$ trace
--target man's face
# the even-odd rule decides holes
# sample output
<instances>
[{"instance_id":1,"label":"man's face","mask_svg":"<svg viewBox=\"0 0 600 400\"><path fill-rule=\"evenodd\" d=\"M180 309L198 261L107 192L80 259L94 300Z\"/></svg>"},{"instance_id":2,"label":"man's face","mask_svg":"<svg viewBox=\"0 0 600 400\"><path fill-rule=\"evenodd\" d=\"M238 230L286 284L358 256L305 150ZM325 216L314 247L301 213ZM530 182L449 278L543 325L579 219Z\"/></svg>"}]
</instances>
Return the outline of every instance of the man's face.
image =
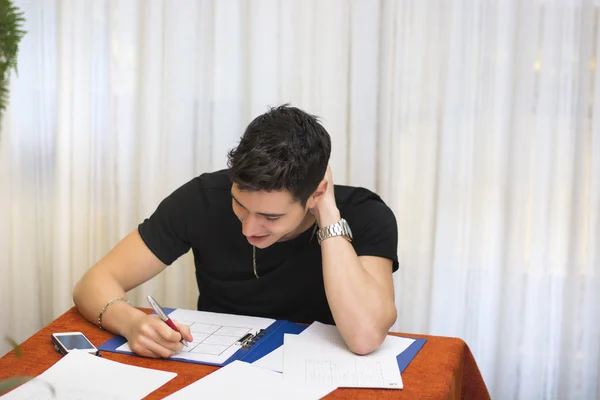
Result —
<instances>
[{"instance_id":1,"label":"man's face","mask_svg":"<svg viewBox=\"0 0 600 400\"><path fill-rule=\"evenodd\" d=\"M294 200L290 192L285 190L281 191L266 192L240 191L238 185L234 183L231 190L233 211L242 223L242 232L246 237L249 243L259 248L265 248L280 240L284 240L297 234L297 230L303 223L308 209L302 206L300 202Z\"/></svg>"}]
</instances>

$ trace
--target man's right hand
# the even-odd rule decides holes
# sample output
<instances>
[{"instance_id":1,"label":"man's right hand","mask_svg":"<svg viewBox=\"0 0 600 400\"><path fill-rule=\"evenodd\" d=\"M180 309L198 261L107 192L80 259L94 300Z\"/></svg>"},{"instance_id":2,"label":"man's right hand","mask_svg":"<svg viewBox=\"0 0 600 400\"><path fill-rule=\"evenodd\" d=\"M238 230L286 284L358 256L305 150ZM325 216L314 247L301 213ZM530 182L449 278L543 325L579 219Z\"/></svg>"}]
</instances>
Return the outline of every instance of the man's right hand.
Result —
<instances>
[{"instance_id":1,"label":"man's right hand","mask_svg":"<svg viewBox=\"0 0 600 400\"><path fill-rule=\"evenodd\" d=\"M155 358L168 358L183 348L181 341L182 337L190 343L193 339L188 326L174 322L181 334L172 329L156 315L139 314L141 315L135 316L124 335L128 339L128 344L131 350L138 355Z\"/></svg>"}]
</instances>

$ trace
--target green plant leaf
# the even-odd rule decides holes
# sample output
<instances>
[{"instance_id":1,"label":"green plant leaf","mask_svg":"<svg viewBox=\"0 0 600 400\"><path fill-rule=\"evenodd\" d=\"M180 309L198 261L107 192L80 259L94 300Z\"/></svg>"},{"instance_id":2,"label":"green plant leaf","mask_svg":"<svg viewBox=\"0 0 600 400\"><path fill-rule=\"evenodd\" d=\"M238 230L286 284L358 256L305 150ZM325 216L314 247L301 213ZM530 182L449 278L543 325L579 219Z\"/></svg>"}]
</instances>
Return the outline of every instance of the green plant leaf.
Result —
<instances>
[{"instance_id":1,"label":"green plant leaf","mask_svg":"<svg viewBox=\"0 0 600 400\"><path fill-rule=\"evenodd\" d=\"M34 378L32 377L26 376L23 376L19 377L14 377L10 378L0 381L0 395L1 395L18 386L29 381L30 380Z\"/></svg>"},{"instance_id":2,"label":"green plant leaf","mask_svg":"<svg viewBox=\"0 0 600 400\"><path fill-rule=\"evenodd\" d=\"M5 341L7 341L15 351L15 356L18 358L22 358L23 356L23 352L22 348L17 341L7 336L4 337Z\"/></svg>"},{"instance_id":3,"label":"green plant leaf","mask_svg":"<svg viewBox=\"0 0 600 400\"><path fill-rule=\"evenodd\" d=\"M13 389L34 379L36 377L28 376L17 376L0 381L0 396L4 395L9 391ZM46 387L51 397L54 398L56 397L56 391L53 385L43 380L38 380L38 382Z\"/></svg>"}]
</instances>

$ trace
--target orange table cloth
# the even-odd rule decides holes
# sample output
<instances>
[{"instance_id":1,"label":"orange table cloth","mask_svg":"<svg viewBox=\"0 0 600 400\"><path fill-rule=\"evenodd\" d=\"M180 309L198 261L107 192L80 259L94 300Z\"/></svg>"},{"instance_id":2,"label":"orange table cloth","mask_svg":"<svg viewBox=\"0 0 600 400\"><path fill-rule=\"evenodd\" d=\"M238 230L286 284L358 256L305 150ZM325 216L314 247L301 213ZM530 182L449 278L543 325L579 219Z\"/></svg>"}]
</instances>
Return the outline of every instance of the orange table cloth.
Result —
<instances>
[{"instance_id":1,"label":"orange table cloth","mask_svg":"<svg viewBox=\"0 0 600 400\"><path fill-rule=\"evenodd\" d=\"M404 390L340 388L329 394L326 399L463 399L489 399L490 397L477 365L469 348L463 340L455 338L409 334L391 333L399 336L428 339L426 343L402 374ZM84 319L76 309L72 308L31 337L22 344L23 358L17 358L13 350L0 359L0 380L16 376L37 376L61 359L61 355L55 351L50 340L51 333L76 331L83 332L97 347L114 336ZM117 353L102 352L102 356L108 359L127 364L174 372L179 375L149 395L146 399L160 399L178 390L215 371L219 367L158 359L153 359ZM149 313L151 309L142 309Z\"/></svg>"}]
</instances>

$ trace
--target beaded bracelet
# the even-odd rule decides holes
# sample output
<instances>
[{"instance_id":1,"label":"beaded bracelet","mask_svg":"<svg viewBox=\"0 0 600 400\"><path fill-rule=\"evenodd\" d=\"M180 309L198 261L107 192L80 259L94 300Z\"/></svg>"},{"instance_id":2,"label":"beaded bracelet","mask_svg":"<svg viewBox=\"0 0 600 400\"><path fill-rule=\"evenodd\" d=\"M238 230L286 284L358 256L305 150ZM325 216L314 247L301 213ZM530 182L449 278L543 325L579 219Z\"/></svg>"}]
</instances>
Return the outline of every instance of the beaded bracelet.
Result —
<instances>
[{"instance_id":1,"label":"beaded bracelet","mask_svg":"<svg viewBox=\"0 0 600 400\"><path fill-rule=\"evenodd\" d=\"M99 314L98 319L98 327L101 329L103 329L101 322L104 313L108 308L109 306L118 301L124 301L128 303L129 304L131 304L130 301L125 298L121 297L118 297L108 302L104 307Z\"/></svg>"}]
</instances>

